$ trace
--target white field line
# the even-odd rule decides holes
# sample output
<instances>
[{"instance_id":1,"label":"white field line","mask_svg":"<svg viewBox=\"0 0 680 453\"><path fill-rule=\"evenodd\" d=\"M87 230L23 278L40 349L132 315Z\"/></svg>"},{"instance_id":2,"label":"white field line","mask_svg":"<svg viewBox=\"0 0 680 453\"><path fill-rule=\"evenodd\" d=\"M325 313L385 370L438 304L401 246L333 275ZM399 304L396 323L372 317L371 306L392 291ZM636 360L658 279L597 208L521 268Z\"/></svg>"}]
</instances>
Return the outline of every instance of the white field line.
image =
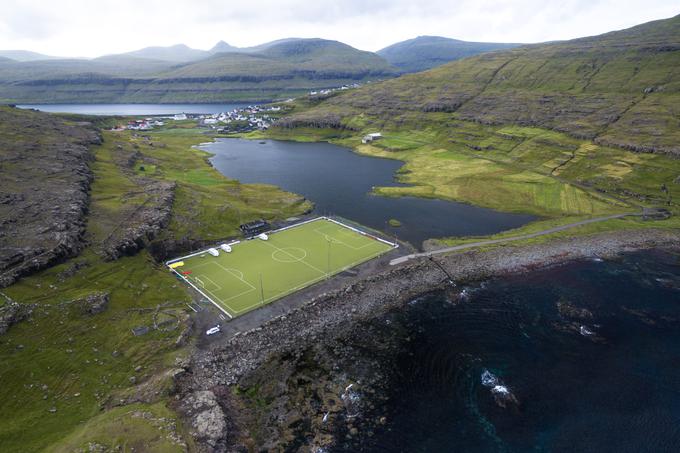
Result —
<instances>
[{"instance_id":1,"label":"white field line","mask_svg":"<svg viewBox=\"0 0 680 453\"><path fill-rule=\"evenodd\" d=\"M222 307L218 304L209 296L190 281L183 275L178 272L174 269L170 269L173 272L204 297L211 303L231 319L233 319L232 315L226 311L226 309Z\"/></svg>"},{"instance_id":2,"label":"white field line","mask_svg":"<svg viewBox=\"0 0 680 453\"><path fill-rule=\"evenodd\" d=\"M256 287L247 281L241 276L236 275L235 273L231 272L231 269L225 267L218 263L213 263L211 264L215 264L231 275L244 283L253 289L256 289ZM239 271L239 272L243 273L240 271Z\"/></svg>"},{"instance_id":3,"label":"white field line","mask_svg":"<svg viewBox=\"0 0 680 453\"><path fill-rule=\"evenodd\" d=\"M239 310L234 310L235 314L238 314L244 311L250 310L257 306L261 306L275 300L279 299L295 292L301 289L305 288L325 279L326 275L325 274L320 276L291 288L264 299L264 302L259 302L246 308Z\"/></svg>"},{"instance_id":4,"label":"white field line","mask_svg":"<svg viewBox=\"0 0 680 453\"><path fill-rule=\"evenodd\" d=\"M202 268L208 265L215 264L214 262L210 261L206 261L206 262L193 266L191 266L192 270L194 270Z\"/></svg>"},{"instance_id":5,"label":"white field line","mask_svg":"<svg viewBox=\"0 0 680 453\"><path fill-rule=\"evenodd\" d=\"M281 228L276 230L269 231L266 233L271 234L283 231L303 225L309 223L324 219L331 220L324 217L317 217L312 219L301 222ZM165 262L166 265L168 266L173 263L196 256L207 253L207 249L214 247L209 247L202 250L181 257L175 258ZM237 240L227 243L227 245L231 246L239 244L242 240Z\"/></svg>"},{"instance_id":6,"label":"white field line","mask_svg":"<svg viewBox=\"0 0 680 453\"><path fill-rule=\"evenodd\" d=\"M203 289L210 294L214 299L226 305L226 302L242 296L255 290L255 288L251 288L230 297L226 299L223 299L219 297L213 292L212 291L205 288Z\"/></svg>"},{"instance_id":7,"label":"white field line","mask_svg":"<svg viewBox=\"0 0 680 453\"><path fill-rule=\"evenodd\" d=\"M245 284L250 288L237 294L229 297L225 299L220 298L213 292L204 287L204 289L208 292L217 300L224 304L229 301L242 296L256 290L256 287L251 284L242 278L235 274L229 269L216 262L212 261L206 264L216 265L220 268ZM214 284L219 288L218 291L223 289L219 286L212 282ZM204 276L204 278L209 279L208 277ZM236 310L231 310L236 313Z\"/></svg>"},{"instance_id":8,"label":"white field line","mask_svg":"<svg viewBox=\"0 0 680 453\"><path fill-rule=\"evenodd\" d=\"M235 268L227 268L227 270L235 276L240 279L243 279L244 277L243 273L239 270Z\"/></svg>"},{"instance_id":9,"label":"white field line","mask_svg":"<svg viewBox=\"0 0 680 453\"><path fill-rule=\"evenodd\" d=\"M271 259L277 262L282 263L293 263L301 261L305 259L308 255L307 251L305 249L298 247L286 247L284 248L290 250L292 249L299 250L303 252L304 256L300 258L298 258L293 261L286 261L276 258L275 255L276 254L278 250L276 250L270 254L271 258ZM288 252L289 256L294 256L289 252Z\"/></svg>"},{"instance_id":10,"label":"white field line","mask_svg":"<svg viewBox=\"0 0 680 453\"><path fill-rule=\"evenodd\" d=\"M218 300L223 303L225 303L234 299L238 297L240 297L246 294L250 293L255 290L255 288L251 288L242 292L224 299L222 299L213 294L214 297ZM238 312L234 310L232 310L236 313Z\"/></svg>"},{"instance_id":11,"label":"white field line","mask_svg":"<svg viewBox=\"0 0 680 453\"><path fill-rule=\"evenodd\" d=\"M269 231L268 234L271 234L283 231L321 220L326 220L365 236L368 236L391 246L391 247L398 248L398 244L390 242L379 237L375 236L331 218L323 216L321 216L291 225L275 230ZM209 247L202 250L180 257L164 262L168 266L173 263L196 256L207 253L207 250L213 247ZM235 240L233 241L226 244L230 246L239 244L242 240Z\"/></svg>"},{"instance_id":12,"label":"white field line","mask_svg":"<svg viewBox=\"0 0 680 453\"><path fill-rule=\"evenodd\" d=\"M265 299L264 304L280 298L311 285L321 280L325 277L335 275L362 263L373 259L387 252L380 251L368 257L363 258L341 268L339 268L328 274L303 260L304 264L323 274L317 278ZM400 245L388 241L328 217L321 216L309 220L268 232L269 234L283 231L306 224L320 220L326 220L365 236L368 236L386 244L393 248L398 248ZM173 272L225 314L231 319L234 317L212 298L224 302L206 289L213 297L208 296L205 292L196 286L183 275L175 269L169 268ZM207 253L208 247L206 249L164 262L168 267L173 263L196 256ZM238 314L262 304L262 301L257 304L240 310L233 310L234 315ZM194 268L202 267L207 264L217 264L222 267L219 263L210 262L196 266L191 266ZM226 244L232 246L240 243L240 240L236 240ZM257 289L246 281L242 279L241 280L253 288L247 292ZM266 243L280 251L279 248L268 242ZM243 295L243 293L226 300ZM288 254L292 258L296 258L289 254Z\"/></svg>"},{"instance_id":13,"label":"white field line","mask_svg":"<svg viewBox=\"0 0 680 453\"><path fill-rule=\"evenodd\" d=\"M298 262L296 257L282 249L274 245L268 241L265 242L265 243L285 254L289 256L297 262ZM327 275L327 273L321 270L309 263L303 259L298 261L317 271L323 274L323 275Z\"/></svg>"},{"instance_id":14,"label":"white field line","mask_svg":"<svg viewBox=\"0 0 680 453\"><path fill-rule=\"evenodd\" d=\"M321 216L291 225L274 230L268 232L268 234L271 234L283 231L300 226L320 220L325 219L327 218L322 216Z\"/></svg>"},{"instance_id":15,"label":"white field line","mask_svg":"<svg viewBox=\"0 0 680 453\"><path fill-rule=\"evenodd\" d=\"M356 251L372 245L370 242L367 243L360 247L355 247L348 244L339 239L335 238L332 234L326 233L324 233L322 229L315 229L314 232L324 236L327 240L331 240L336 242Z\"/></svg>"},{"instance_id":16,"label":"white field line","mask_svg":"<svg viewBox=\"0 0 680 453\"><path fill-rule=\"evenodd\" d=\"M264 299L264 302L260 302L240 310L233 310L234 314L237 315L245 311L248 311L284 297L321 281L327 276L325 275L320 276L308 281ZM335 269L329 276L333 276L352 268L358 265L371 260L387 252L385 251L379 251L372 255L358 260L343 267Z\"/></svg>"},{"instance_id":17,"label":"white field line","mask_svg":"<svg viewBox=\"0 0 680 453\"><path fill-rule=\"evenodd\" d=\"M223 288L219 285L213 281L208 277L204 275L203 278L213 285L217 288L215 291L221 291Z\"/></svg>"},{"instance_id":18,"label":"white field line","mask_svg":"<svg viewBox=\"0 0 680 453\"><path fill-rule=\"evenodd\" d=\"M325 219L336 224L365 236L368 236L374 239L389 245L394 248L398 248L399 246L398 244L385 240L381 238L358 229L331 218L323 217Z\"/></svg>"}]
</instances>

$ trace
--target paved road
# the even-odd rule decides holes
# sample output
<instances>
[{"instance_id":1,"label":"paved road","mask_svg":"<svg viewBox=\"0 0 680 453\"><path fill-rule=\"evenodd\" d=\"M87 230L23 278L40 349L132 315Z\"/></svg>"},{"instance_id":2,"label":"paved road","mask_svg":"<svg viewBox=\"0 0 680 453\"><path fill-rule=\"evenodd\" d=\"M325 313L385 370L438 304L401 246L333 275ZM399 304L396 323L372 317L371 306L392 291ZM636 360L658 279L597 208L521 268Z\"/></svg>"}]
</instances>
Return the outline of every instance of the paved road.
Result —
<instances>
[{"instance_id":1,"label":"paved road","mask_svg":"<svg viewBox=\"0 0 680 453\"><path fill-rule=\"evenodd\" d=\"M625 213L589 219L569 224L562 225L537 232L499 239L481 241L443 248L431 251L403 256L390 261L390 265L395 265L403 263L415 258L425 257L482 246L502 243L528 239L550 234L588 224L593 223L630 216L641 216L643 213Z\"/></svg>"}]
</instances>

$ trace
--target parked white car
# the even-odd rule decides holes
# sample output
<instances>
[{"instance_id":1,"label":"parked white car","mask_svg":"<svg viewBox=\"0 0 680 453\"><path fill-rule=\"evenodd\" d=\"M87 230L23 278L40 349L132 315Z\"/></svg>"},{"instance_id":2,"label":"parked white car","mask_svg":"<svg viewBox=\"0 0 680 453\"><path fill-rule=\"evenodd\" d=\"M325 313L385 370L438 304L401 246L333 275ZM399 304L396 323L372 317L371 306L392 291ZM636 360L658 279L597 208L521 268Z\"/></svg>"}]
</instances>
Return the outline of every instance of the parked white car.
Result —
<instances>
[{"instance_id":1,"label":"parked white car","mask_svg":"<svg viewBox=\"0 0 680 453\"><path fill-rule=\"evenodd\" d=\"M211 335L219 333L221 330L221 328L219 324L214 327L211 328L206 331L206 335L210 336Z\"/></svg>"}]
</instances>

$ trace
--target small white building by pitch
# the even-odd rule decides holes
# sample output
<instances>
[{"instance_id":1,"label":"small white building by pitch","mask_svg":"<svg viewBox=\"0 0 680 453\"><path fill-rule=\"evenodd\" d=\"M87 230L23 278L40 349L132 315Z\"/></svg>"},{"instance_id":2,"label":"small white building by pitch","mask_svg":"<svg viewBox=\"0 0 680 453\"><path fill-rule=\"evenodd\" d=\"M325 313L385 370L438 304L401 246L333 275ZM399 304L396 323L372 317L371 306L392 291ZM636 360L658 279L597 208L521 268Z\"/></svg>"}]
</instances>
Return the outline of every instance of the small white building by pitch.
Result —
<instances>
[{"instance_id":1,"label":"small white building by pitch","mask_svg":"<svg viewBox=\"0 0 680 453\"><path fill-rule=\"evenodd\" d=\"M362 143L365 144L378 140L382 138L382 134L379 132L375 133L371 133L366 135L362 138Z\"/></svg>"}]
</instances>

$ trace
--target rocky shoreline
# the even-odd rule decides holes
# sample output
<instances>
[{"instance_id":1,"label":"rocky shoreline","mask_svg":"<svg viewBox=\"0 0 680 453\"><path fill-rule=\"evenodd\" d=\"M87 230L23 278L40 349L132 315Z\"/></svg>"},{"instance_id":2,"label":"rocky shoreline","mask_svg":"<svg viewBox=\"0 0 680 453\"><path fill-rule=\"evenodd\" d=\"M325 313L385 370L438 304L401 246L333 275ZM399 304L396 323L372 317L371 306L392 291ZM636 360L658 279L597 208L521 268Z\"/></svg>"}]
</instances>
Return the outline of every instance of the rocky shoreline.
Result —
<instances>
[{"instance_id":1,"label":"rocky shoreline","mask_svg":"<svg viewBox=\"0 0 680 453\"><path fill-rule=\"evenodd\" d=\"M339 290L319 296L300 308L272 320L257 328L195 353L192 359L176 377L178 410L186 419L196 440L204 451L239 451L254 448L282 450L292 446L309 451L326 451L334 445L335 440L357 438L384 422L381 416L375 416L373 402L380 400L380 382L390 362L381 359L393 346L389 342L377 343L379 324L372 322L424 294L437 290L457 291L449 282L450 277L458 284L529 271L574 260L597 257L612 257L624 252L659 247L679 247L680 231L642 230L602 234L555 241L547 244L501 248L437 257L435 262L424 260L395 267ZM396 335L394 342L409 340ZM193 402L198 398L203 402L197 406ZM374 415L362 419L360 413ZM220 430L211 429L216 425L223 426Z\"/></svg>"}]
</instances>

